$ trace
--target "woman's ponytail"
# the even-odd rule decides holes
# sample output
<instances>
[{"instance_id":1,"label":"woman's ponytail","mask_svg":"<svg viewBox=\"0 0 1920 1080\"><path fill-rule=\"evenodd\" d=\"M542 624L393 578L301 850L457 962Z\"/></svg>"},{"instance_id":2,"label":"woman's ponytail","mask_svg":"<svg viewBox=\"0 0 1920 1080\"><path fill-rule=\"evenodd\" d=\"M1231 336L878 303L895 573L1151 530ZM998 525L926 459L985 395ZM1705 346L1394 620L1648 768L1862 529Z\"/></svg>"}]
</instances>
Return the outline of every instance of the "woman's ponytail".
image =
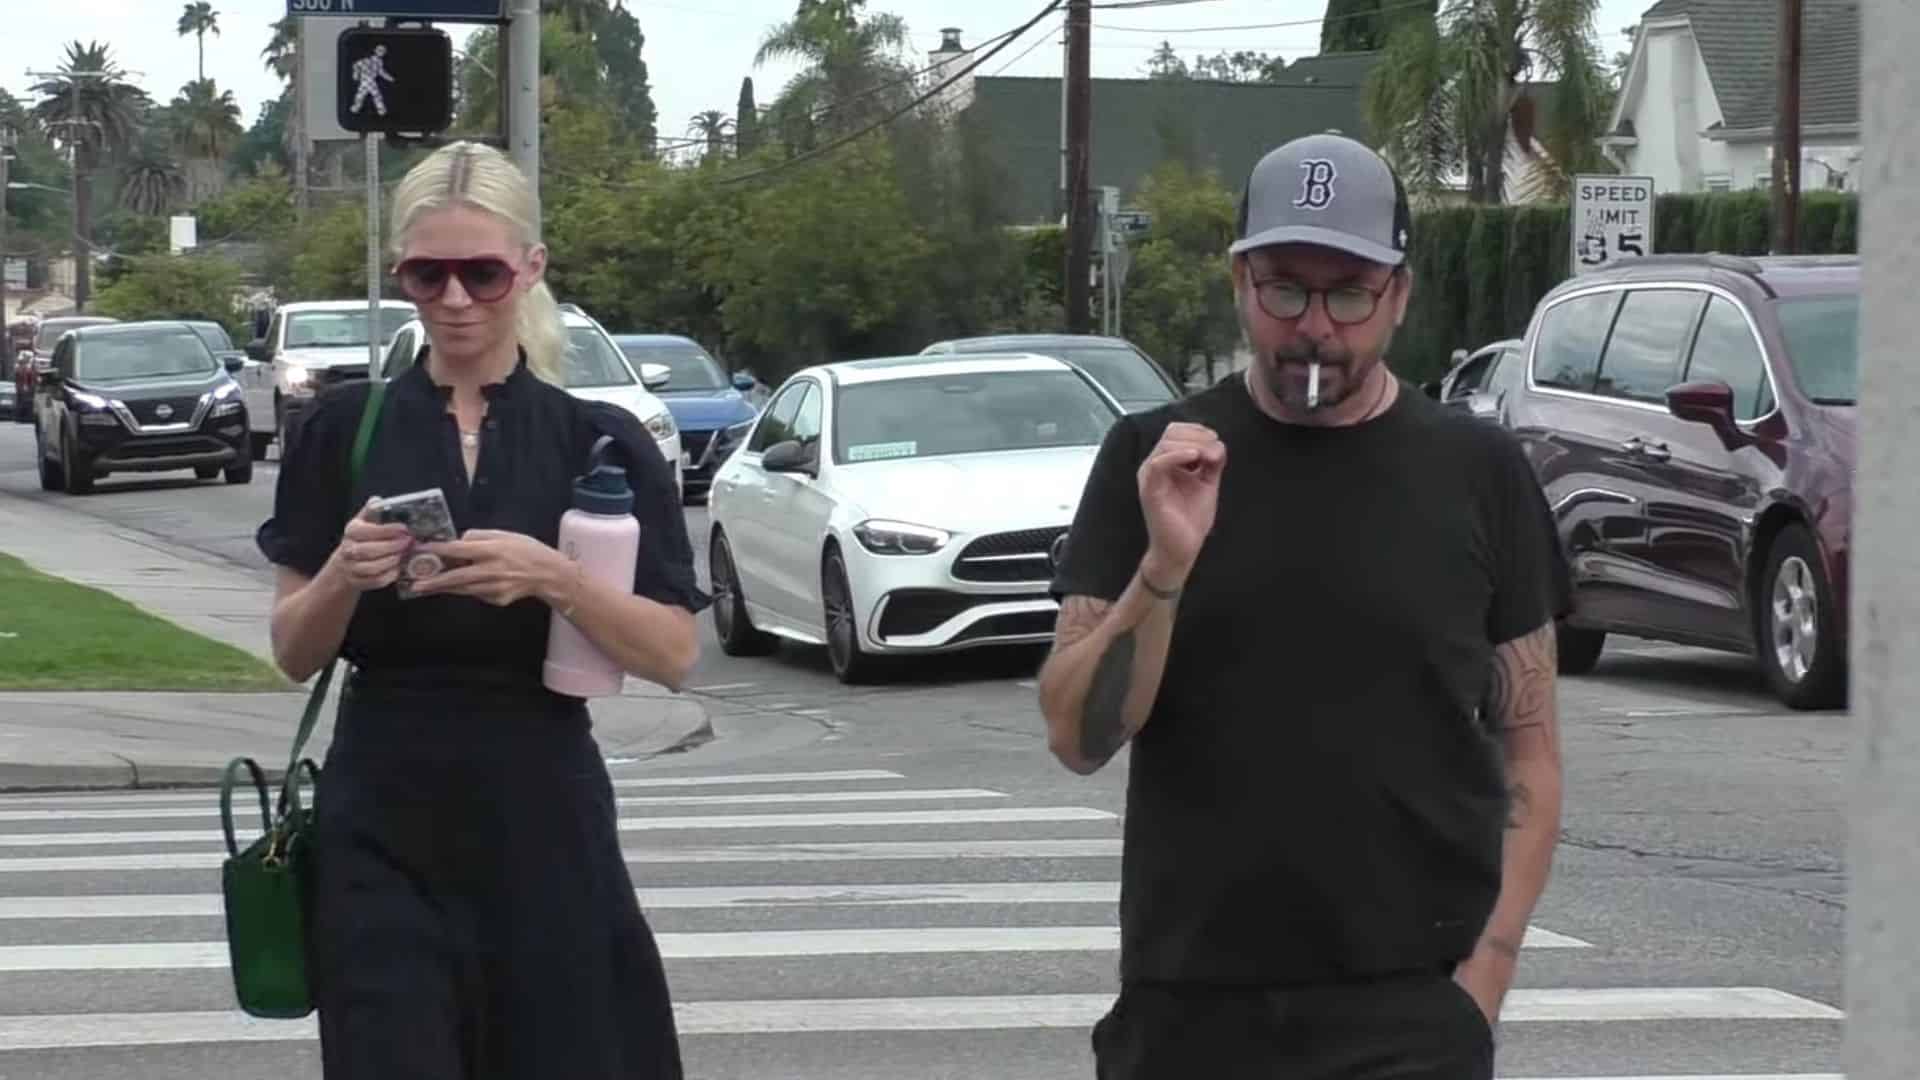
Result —
<instances>
[{"instance_id":1,"label":"woman's ponytail","mask_svg":"<svg viewBox=\"0 0 1920 1080\"><path fill-rule=\"evenodd\" d=\"M557 302L545 280L534 284L520 300L517 315L516 333L520 344L526 352L528 367L535 376L555 386L563 385L567 334Z\"/></svg>"}]
</instances>

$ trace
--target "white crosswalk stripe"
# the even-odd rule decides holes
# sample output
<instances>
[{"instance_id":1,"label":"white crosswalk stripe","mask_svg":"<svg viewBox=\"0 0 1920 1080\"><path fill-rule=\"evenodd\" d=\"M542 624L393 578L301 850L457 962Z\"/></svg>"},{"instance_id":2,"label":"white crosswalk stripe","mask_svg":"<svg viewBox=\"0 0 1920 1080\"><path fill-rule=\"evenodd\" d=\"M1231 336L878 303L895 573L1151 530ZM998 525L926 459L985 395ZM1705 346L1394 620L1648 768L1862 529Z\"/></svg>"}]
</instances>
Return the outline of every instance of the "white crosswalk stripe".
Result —
<instances>
[{"instance_id":1,"label":"white crosswalk stripe","mask_svg":"<svg viewBox=\"0 0 1920 1080\"><path fill-rule=\"evenodd\" d=\"M757 1075L826 1080L839 1074L831 1064L784 1062L780 1040L815 1033L867 1033L859 1047L922 1032L981 1039L1029 1038L1052 1076L1091 1076L1085 1032L1114 1002L1120 840L1116 814L983 788L924 784L884 768L619 777L622 843L672 979L692 1075L709 1040L749 1040L769 1057ZM0 1077L33 1073L20 1055L109 1053L145 1047L240 1047L250 1077L315 1039L313 1022L252 1019L233 1009L217 870L225 853L212 792L0 796ZM1647 1027L1684 1022L1719 1043L1709 1024L1840 1024L1840 1009L1775 987L1732 985L1521 986L1507 998L1501 1023L1508 1046L1540 1030L1579 1040L1592 1051L1553 1057L1586 1074L1525 1080L1841 1080L1838 1072L1781 1072L1773 1061L1742 1071L1738 1038L1715 1051L1722 1074L1637 1074L1614 1067ZM1530 957L1603 958L1616 943L1536 925L1524 940ZM258 832L257 812L235 816L244 836ZM874 1075L871 1061L846 1074Z\"/></svg>"}]
</instances>

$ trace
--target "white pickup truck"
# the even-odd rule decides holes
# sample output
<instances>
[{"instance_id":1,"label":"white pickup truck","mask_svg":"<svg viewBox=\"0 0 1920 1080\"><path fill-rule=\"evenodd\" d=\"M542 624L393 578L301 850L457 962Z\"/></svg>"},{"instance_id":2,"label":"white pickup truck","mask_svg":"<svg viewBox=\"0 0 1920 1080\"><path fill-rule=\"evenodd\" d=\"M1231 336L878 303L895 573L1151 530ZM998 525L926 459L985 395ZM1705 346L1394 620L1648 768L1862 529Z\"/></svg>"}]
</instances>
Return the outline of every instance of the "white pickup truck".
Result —
<instances>
[{"instance_id":1,"label":"white pickup truck","mask_svg":"<svg viewBox=\"0 0 1920 1080\"><path fill-rule=\"evenodd\" d=\"M367 378L369 361L368 304L365 300L291 302L278 307L265 335L247 346L249 360L237 377L243 389L252 430L252 453L255 460L263 459L269 446L279 441L284 457L287 426L313 403L317 394L333 383ZM382 301L376 334L383 354L398 329L417 316L415 306L407 301Z\"/></svg>"}]
</instances>

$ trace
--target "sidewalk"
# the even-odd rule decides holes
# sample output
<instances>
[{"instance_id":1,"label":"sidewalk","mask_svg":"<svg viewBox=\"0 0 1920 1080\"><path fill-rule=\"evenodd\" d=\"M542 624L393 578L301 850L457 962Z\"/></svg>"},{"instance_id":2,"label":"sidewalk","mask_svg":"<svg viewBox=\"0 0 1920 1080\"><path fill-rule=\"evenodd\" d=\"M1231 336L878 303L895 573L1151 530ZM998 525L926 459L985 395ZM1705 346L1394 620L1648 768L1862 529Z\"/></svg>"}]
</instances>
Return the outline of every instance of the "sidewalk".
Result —
<instances>
[{"instance_id":1,"label":"sidewalk","mask_svg":"<svg viewBox=\"0 0 1920 1080\"><path fill-rule=\"evenodd\" d=\"M270 774L280 772L307 696L305 689L283 693L119 693L0 692L0 790L63 787L127 787L216 783L227 762L235 756L253 756ZM0 494L0 549L41 571L116 594L148 612L271 661L268 624L273 582L270 575L171 544L149 534L32 500ZM596 738L607 757L638 758L694 746L714 737L705 710L693 699L631 679L623 697L592 702ZM306 755L321 761L331 734L333 694Z\"/></svg>"}]
</instances>

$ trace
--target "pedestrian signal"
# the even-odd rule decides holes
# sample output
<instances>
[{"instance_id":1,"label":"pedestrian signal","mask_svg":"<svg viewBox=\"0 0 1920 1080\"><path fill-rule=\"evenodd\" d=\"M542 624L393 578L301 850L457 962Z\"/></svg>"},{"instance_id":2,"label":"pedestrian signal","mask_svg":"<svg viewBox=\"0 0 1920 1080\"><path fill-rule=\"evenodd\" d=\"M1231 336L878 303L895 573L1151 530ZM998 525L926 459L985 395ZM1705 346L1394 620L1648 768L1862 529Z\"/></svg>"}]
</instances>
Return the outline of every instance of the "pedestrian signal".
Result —
<instances>
[{"instance_id":1,"label":"pedestrian signal","mask_svg":"<svg viewBox=\"0 0 1920 1080\"><path fill-rule=\"evenodd\" d=\"M337 117L340 128L357 133L422 135L440 132L451 124L452 54L450 38L443 30L420 28L359 28L343 30L338 40L337 67Z\"/></svg>"}]
</instances>

